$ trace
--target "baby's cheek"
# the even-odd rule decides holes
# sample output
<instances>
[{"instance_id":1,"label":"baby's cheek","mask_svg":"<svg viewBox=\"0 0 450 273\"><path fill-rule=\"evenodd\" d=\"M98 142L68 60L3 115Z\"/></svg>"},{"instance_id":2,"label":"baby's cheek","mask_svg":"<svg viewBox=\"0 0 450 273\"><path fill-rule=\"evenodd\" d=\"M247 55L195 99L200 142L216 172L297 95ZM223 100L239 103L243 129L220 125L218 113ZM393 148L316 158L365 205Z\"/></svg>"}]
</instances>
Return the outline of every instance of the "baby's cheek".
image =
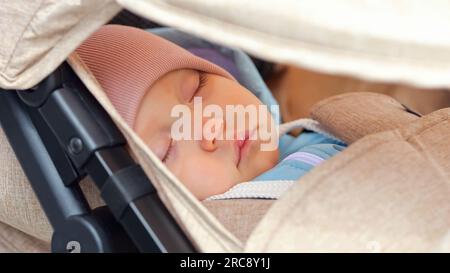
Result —
<instances>
[{"instance_id":1,"label":"baby's cheek","mask_svg":"<svg viewBox=\"0 0 450 273\"><path fill-rule=\"evenodd\" d=\"M177 176L180 180L198 199L202 200L213 195L222 193L230 189L235 183L236 171L224 164L224 161L214 160L210 158L205 159L199 158L190 158L183 166L180 172Z\"/></svg>"},{"instance_id":2,"label":"baby's cheek","mask_svg":"<svg viewBox=\"0 0 450 273\"><path fill-rule=\"evenodd\" d=\"M260 145L254 145L248 158L246 162L244 162L248 164L243 165L241 169L242 174L242 178L240 182L253 180L256 177L260 175L274 167L275 167L278 162L279 153L278 149L271 151L261 151Z\"/></svg>"}]
</instances>

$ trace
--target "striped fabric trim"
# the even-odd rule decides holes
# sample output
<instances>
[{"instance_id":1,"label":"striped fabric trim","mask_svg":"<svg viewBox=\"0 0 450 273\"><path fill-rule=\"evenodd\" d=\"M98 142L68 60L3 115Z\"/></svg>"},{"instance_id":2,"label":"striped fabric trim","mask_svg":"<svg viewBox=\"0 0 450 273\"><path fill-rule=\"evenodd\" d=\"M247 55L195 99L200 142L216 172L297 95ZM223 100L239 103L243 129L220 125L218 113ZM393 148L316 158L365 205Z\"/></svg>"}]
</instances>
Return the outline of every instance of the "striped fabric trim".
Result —
<instances>
[{"instance_id":1,"label":"striped fabric trim","mask_svg":"<svg viewBox=\"0 0 450 273\"><path fill-rule=\"evenodd\" d=\"M296 152L288 156L284 159L281 161L292 160L300 161L313 166L317 166L319 164L324 161L324 159L314 154L306 152Z\"/></svg>"}]
</instances>

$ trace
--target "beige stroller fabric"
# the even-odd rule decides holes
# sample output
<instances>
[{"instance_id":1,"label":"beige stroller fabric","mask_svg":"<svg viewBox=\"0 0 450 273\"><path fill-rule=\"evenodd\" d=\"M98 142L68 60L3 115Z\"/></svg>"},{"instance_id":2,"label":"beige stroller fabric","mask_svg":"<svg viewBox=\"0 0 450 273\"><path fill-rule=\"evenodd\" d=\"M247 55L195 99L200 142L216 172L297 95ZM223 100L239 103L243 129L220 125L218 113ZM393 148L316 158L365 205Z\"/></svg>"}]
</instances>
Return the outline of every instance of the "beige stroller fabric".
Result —
<instances>
[{"instance_id":1,"label":"beige stroller fabric","mask_svg":"<svg viewBox=\"0 0 450 273\"><path fill-rule=\"evenodd\" d=\"M443 0L399 0L385 1L351 0L332 1L324 0L285 0L281 1L263 0L256 1L248 0L116 0L124 7L136 13L165 25L169 25L224 45L241 48L261 58L299 66L321 72L346 74L373 80L404 82L424 87L450 87L450 18L448 14L450 2Z\"/></svg>"},{"instance_id":2,"label":"beige stroller fabric","mask_svg":"<svg viewBox=\"0 0 450 273\"><path fill-rule=\"evenodd\" d=\"M450 107L435 112L419 119L401 128L367 136L355 142L339 155L329 160L304 176L293 189L274 204L251 235L247 244L246 251L255 252L295 251L314 252L318 251L341 252L450 252L450 238L449 234L450 220L450 137Z\"/></svg>"},{"instance_id":3,"label":"beige stroller fabric","mask_svg":"<svg viewBox=\"0 0 450 273\"><path fill-rule=\"evenodd\" d=\"M2 38L0 45L0 88L11 89L28 89L35 85L57 68L78 45L99 27L109 21L114 15L120 11L120 6L111 0L8 0L0 0L0 31Z\"/></svg>"},{"instance_id":4,"label":"beige stroller fabric","mask_svg":"<svg viewBox=\"0 0 450 273\"><path fill-rule=\"evenodd\" d=\"M5 224L0 223L0 253L37 253L50 252L50 244L37 239Z\"/></svg>"},{"instance_id":5,"label":"beige stroller fabric","mask_svg":"<svg viewBox=\"0 0 450 273\"><path fill-rule=\"evenodd\" d=\"M139 0L39 0L0 0L0 29L3 36L0 47L0 88L25 89L32 87L53 71L91 33L114 16L120 9L120 5L152 20L187 31L226 45L241 47L253 54L273 60L291 63L320 71L344 73L384 81L396 80L427 87L450 87L450 36L449 17L443 15L450 7L447 1L400 1L381 2L348 0L337 3L329 1L275 1ZM96 81L78 61L76 55L70 55L69 62L87 87L111 116L127 138L131 151L155 185L163 201L200 252L266 251L449 251L448 228L450 224L449 200L450 137L449 108L426 116L390 127L391 131L381 132L385 127L357 125L365 128L341 135L354 143L346 150L309 173L287 194L275 203L260 210L262 220L251 233L258 218L250 219L243 234L232 234L174 177L118 115ZM44 240L49 240L51 230L10 148L1 133L0 170L4 175L0 176L0 220ZM330 112L324 103L320 108L325 112L315 117L325 123ZM341 130L328 123L327 127L337 135ZM339 123L351 126L353 119L343 119ZM87 187L90 197L96 193L92 187ZM92 203L99 204L98 198L88 197ZM237 238L250 238L245 244ZM223 212L210 208L219 216Z\"/></svg>"},{"instance_id":6,"label":"beige stroller fabric","mask_svg":"<svg viewBox=\"0 0 450 273\"><path fill-rule=\"evenodd\" d=\"M350 93L331 97L323 100L315 104L311 110L311 117L319 122L326 130L345 142L345 143L350 144L367 135L398 128L417 120L418 116L407 112L406 108L393 98L376 93L364 92Z\"/></svg>"}]
</instances>

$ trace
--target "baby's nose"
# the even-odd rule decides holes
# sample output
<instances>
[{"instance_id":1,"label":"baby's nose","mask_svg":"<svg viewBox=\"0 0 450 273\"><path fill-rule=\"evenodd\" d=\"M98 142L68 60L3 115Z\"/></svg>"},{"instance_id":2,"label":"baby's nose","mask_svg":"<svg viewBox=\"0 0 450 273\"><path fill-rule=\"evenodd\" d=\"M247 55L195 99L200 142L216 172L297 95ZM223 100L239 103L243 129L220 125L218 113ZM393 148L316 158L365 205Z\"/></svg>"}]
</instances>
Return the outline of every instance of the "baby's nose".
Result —
<instances>
[{"instance_id":1,"label":"baby's nose","mask_svg":"<svg viewBox=\"0 0 450 273\"><path fill-rule=\"evenodd\" d=\"M223 133L223 120L219 119L206 119L203 124L202 133L203 131L202 138L200 141L200 144L203 150L210 152L214 152L217 148L218 140L222 139Z\"/></svg>"},{"instance_id":2,"label":"baby's nose","mask_svg":"<svg viewBox=\"0 0 450 273\"><path fill-rule=\"evenodd\" d=\"M211 140L210 140L203 138L204 139L200 140L200 145L203 150L209 152L214 152L217 148L217 141L215 139Z\"/></svg>"}]
</instances>

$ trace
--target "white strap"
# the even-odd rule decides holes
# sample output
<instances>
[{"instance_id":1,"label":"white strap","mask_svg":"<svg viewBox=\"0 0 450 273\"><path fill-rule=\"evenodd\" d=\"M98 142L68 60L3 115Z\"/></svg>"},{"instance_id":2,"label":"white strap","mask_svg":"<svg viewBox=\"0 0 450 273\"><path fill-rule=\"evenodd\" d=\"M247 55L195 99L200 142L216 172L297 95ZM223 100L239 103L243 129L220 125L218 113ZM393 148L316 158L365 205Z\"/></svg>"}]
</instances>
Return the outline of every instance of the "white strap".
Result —
<instances>
[{"instance_id":1,"label":"white strap","mask_svg":"<svg viewBox=\"0 0 450 273\"><path fill-rule=\"evenodd\" d=\"M269 181L253 181L240 183L236 185L226 192L222 194L211 196L205 200L216 200L237 199L242 198L265 199L280 199L278 198L297 181L291 180L271 180Z\"/></svg>"}]
</instances>

